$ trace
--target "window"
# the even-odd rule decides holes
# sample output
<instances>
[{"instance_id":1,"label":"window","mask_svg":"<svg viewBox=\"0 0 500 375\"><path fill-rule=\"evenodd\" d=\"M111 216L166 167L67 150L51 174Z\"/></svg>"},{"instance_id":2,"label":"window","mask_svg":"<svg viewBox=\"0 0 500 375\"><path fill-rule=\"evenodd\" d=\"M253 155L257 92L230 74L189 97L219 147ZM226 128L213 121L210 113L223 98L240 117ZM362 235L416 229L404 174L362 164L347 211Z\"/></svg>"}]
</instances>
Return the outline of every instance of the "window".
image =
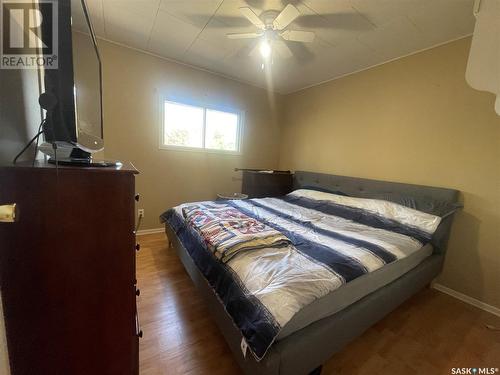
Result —
<instances>
[{"instance_id":1,"label":"window","mask_svg":"<svg viewBox=\"0 0 500 375\"><path fill-rule=\"evenodd\" d=\"M241 113L218 110L210 108L190 105L168 101L163 101L163 112L161 142L161 147L171 148L192 149L197 149L232 153L236 153L240 151Z\"/></svg>"}]
</instances>

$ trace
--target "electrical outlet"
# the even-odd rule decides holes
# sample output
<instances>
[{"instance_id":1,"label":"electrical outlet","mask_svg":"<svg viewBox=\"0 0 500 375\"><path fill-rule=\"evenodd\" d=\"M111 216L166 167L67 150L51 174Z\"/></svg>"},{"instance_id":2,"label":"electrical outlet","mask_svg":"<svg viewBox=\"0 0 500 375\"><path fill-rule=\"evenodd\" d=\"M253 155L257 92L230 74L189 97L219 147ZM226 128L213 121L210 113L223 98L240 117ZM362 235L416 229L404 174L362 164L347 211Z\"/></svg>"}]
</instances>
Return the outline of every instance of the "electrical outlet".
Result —
<instances>
[{"instance_id":1,"label":"electrical outlet","mask_svg":"<svg viewBox=\"0 0 500 375\"><path fill-rule=\"evenodd\" d=\"M145 216L144 209L138 209L138 217L143 217Z\"/></svg>"}]
</instances>

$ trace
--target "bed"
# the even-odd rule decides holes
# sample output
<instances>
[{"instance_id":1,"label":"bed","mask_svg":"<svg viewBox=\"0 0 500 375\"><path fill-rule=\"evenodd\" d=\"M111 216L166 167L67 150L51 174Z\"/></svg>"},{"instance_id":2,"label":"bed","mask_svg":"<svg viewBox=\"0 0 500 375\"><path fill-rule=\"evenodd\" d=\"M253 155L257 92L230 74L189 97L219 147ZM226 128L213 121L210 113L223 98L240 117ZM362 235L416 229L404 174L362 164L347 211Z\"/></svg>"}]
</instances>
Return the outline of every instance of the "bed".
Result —
<instances>
[{"instance_id":1,"label":"bed","mask_svg":"<svg viewBox=\"0 0 500 375\"><path fill-rule=\"evenodd\" d=\"M187 204L168 211L162 216L169 240L195 284L205 298L214 318L242 369L248 374L306 374L316 369L333 354L434 279L442 268L454 212L460 207L456 190L297 171L294 176L294 192L284 198L266 198L258 200L208 203L203 205ZM185 223L207 225L207 212L219 214L221 207L227 212L236 212L244 218L265 227L263 237L274 244L246 250L233 244L229 252L205 248L207 242ZM365 207L356 207L358 203L370 204L369 209L382 210L375 215L365 215ZM382 217L385 211L390 215L399 215L398 222ZM282 279L294 287L281 287L281 273L290 275ZM269 271L274 261L287 266ZM398 224L406 220L412 221L410 226ZM405 217L407 212L418 217ZM333 234L329 225L336 227ZM334 255L329 251L335 247ZM242 250L232 253L235 248Z\"/></svg>"}]
</instances>

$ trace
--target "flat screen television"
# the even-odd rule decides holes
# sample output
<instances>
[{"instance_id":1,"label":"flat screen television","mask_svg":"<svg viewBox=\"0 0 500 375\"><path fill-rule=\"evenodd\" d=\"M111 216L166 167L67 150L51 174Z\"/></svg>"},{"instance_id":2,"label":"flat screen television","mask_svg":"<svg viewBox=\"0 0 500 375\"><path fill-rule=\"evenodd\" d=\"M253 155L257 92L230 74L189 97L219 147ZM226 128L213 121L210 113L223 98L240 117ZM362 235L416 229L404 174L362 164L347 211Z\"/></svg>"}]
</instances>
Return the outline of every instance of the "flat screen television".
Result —
<instances>
[{"instance_id":1,"label":"flat screen television","mask_svg":"<svg viewBox=\"0 0 500 375\"><path fill-rule=\"evenodd\" d=\"M58 65L56 69L41 69L41 93L39 103L46 112L46 119L43 130L46 143L40 149L51 157L49 161L65 164L102 165L117 164L112 162L95 161L92 157L93 153L103 150L104 146L103 132L102 85L102 65L96 37L85 0L60 0L54 3L58 11L46 17L43 13L46 9L41 8L43 20L41 27L42 40L52 37L53 22L57 22L58 37L57 39Z\"/></svg>"}]
</instances>

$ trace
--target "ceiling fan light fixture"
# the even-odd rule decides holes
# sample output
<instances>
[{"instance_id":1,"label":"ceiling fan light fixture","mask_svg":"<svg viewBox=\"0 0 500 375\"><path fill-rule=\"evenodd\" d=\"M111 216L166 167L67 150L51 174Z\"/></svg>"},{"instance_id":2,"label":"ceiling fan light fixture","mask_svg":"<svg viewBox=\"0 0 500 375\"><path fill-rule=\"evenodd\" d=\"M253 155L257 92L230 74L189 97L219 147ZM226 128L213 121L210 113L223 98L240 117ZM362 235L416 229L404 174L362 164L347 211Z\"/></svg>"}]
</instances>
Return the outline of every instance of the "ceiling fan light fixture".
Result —
<instances>
[{"instance_id":1,"label":"ceiling fan light fixture","mask_svg":"<svg viewBox=\"0 0 500 375\"><path fill-rule=\"evenodd\" d=\"M261 56L266 60L270 58L272 51L271 45L267 39L268 38L266 38L262 40L260 44L259 49Z\"/></svg>"},{"instance_id":2,"label":"ceiling fan light fixture","mask_svg":"<svg viewBox=\"0 0 500 375\"><path fill-rule=\"evenodd\" d=\"M249 7L241 7L239 9L243 16L259 29L253 32L230 33L226 34L227 38L232 39L257 39L249 55L253 57L257 54L261 56L262 60L261 67L262 69L273 64L273 59L277 56L284 58L290 58L294 55L285 41L305 43L313 42L315 36L314 32L302 30L295 30L287 28L302 14L293 4L289 4L280 12L273 10L268 10L261 12L259 16Z\"/></svg>"}]
</instances>

